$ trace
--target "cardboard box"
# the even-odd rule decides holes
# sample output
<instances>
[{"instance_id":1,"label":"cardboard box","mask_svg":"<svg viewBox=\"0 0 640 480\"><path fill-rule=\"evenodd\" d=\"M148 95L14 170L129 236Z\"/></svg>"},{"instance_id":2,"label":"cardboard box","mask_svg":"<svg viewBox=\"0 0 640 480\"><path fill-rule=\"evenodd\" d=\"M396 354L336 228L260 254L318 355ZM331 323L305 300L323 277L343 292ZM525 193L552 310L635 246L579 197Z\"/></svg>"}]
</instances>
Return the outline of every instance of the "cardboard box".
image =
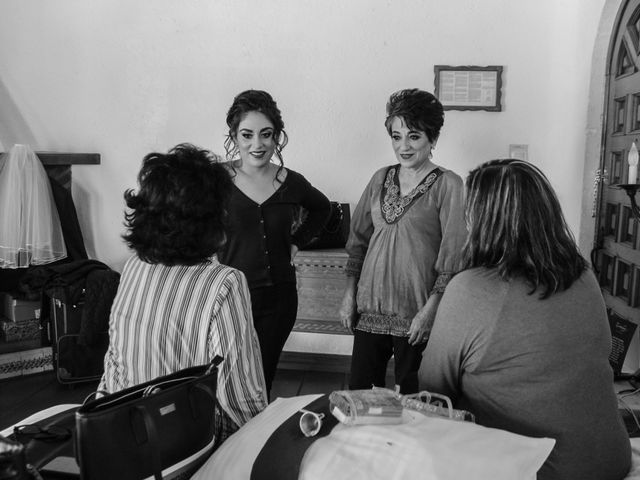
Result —
<instances>
[{"instance_id":1,"label":"cardboard box","mask_svg":"<svg viewBox=\"0 0 640 480\"><path fill-rule=\"evenodd\" d=\"M13 342L18 341L39 339L41 336L39 319L33 319L16 322L5 319L0 321L0 340L7 342Z\"/></svg>"},{"instance_id":2,"label":"cardboard box","mask_svg":"<svg viewBox=\"0 0 640 480\"><path fill-rule=\"evenodd\" d=\"M10 320L16 322L20 322L28 320L39 319L40 317L41 301L39 300L33 301L14 298L10 293L0 293L2 298L3 310L3 315Z\"/></svg>"}]
</instances>

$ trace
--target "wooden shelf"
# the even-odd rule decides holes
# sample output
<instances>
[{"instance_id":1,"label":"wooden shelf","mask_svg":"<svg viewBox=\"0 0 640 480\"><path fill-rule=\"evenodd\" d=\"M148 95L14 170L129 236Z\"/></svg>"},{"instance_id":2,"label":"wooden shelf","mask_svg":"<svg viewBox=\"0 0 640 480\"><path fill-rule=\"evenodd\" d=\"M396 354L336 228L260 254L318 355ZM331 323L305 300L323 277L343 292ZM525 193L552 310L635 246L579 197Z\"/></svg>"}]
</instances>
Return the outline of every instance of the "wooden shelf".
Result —
<instances>
[{"instance_id":1,"label":"wooden shelf","mask_svg":"<svg viewBox=\"0 0 640 480\"><path fill-rule=\"evenodd\" d=\"M45 166L85 165L97 165L101 163L100 153L71 153L49 152L35 152L38 157ZM8 152L0 152L1 155Z\"/></svg>"},{"instance_id":2,"label":"wooden shelf","mask_svg":"<svg viewBox=\"0 0 640 480\"><path fill-rule=\"evenodd\" d=\"M36 154L44 165L96 165L100 164L100 154L96 153L69 153L47 152L36 152Z\"/></svg>"}]
</instances>

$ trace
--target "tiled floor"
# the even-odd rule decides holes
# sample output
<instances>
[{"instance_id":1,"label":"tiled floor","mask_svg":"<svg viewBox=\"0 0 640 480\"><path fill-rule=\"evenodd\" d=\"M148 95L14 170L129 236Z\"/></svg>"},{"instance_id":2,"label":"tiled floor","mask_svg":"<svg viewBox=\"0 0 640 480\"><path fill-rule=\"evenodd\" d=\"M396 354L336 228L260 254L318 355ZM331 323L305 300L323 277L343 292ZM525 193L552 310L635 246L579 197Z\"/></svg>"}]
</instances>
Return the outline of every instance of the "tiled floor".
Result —
<instances>
[{"instance_id":1,"label":"tiled floor","mask_svg":"<svg viewBox=\"0 0 640 480\"><path fill-rule=\"evenodd\" d=\"M38 411L53 405L68 403L81 403L97 386L97 382L84 383L71 386L59 384L53 372L44 373L0 380L0 430L5 428ZM328 393L332 391L348 388L348 375L344 373L295 370L278 370L272 388L271 399L314 393Z\"/></svg>"}]
</instances>

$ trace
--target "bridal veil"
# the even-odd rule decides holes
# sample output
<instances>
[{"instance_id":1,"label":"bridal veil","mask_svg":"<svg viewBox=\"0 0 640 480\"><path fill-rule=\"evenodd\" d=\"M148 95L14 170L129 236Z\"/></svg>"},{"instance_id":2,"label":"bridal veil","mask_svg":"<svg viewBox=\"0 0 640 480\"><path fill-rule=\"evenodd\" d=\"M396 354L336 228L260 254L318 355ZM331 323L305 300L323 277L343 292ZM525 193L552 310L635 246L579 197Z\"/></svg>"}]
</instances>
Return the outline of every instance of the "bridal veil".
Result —
<instances>
[{"instance_id":1,"label":"bridal veil","mask_svg":"<svg viewBox=\"0 0 640 480\"><path fill-rule=\"evenodd\" d=\"M47 175L40 161L29 146L17 144L0 157L0 268L25 268L31 265L47 264L65 258L67 254L59 217Z\"/></svg>"}]
</instances>

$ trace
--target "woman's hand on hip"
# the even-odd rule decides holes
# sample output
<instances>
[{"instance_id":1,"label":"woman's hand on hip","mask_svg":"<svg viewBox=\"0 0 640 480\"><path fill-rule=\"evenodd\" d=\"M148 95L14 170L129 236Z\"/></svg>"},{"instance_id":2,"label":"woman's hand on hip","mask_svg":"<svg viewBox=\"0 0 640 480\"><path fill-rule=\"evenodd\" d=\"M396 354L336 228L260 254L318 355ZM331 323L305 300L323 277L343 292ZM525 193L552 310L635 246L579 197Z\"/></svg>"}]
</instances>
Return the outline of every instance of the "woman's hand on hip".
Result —
<instances>
[{"instance_id":1,"label":"woman's hand on hip","mask_svg":"<svg viewBox=\"0 0 640 480\"><path fill-rule=\"evenodd\" d=\"M293 244L291 246L291 253L290 251L291 259L291 265L294 265L294 259L297 254L299 250L297 246Z\"/></svg>"}]
</instances>

